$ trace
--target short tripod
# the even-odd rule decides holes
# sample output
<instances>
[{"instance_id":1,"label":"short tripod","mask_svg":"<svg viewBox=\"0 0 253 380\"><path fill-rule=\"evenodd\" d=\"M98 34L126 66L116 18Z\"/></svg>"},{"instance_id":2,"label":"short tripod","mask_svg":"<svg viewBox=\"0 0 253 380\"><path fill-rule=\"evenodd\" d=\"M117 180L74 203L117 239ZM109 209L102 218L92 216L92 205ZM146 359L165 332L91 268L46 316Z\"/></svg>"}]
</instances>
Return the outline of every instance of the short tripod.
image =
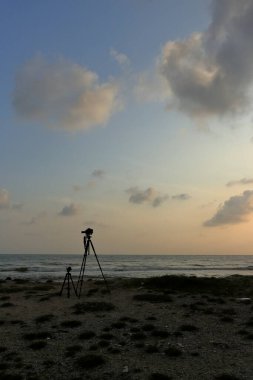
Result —
<instances>
[{"instance_id":1,"label":"short tripod","mask_svg":"<svg viewBox=\"0 0 253 380\"><path fill-rule=\"evenodd\" d=\"M69 299L70 296L70 284L71 286L70 281L71 281L75 294L77 297L77 293L70 271L71 273L72 268L71 267L67 267L69 268L66 268L67 272L64 279L61 290L59 295L61 296L65 285L66 279L67 281L67 293Z\"/></svg>"},{"instance_id":2,"label":"short tripod","mask_svg":"<svg viewBox=\"0 0 253 380\"><path fill-rule=\"evenodd\" d=\"M90 247L91 245L94 254L101 273L104 281L106 285L108 291L110 294L110 290L107 282L104 275L100 264L93 244L91 240L91 236L93 233L93 231L90 227L86 230L81 232L85 234L83 241L85 250L84 254L77 284L76 289L76 293L79 298L80 298L81 294L84 276L85 269L87 257L90 253Z\"/></svg>"}]
</instances>

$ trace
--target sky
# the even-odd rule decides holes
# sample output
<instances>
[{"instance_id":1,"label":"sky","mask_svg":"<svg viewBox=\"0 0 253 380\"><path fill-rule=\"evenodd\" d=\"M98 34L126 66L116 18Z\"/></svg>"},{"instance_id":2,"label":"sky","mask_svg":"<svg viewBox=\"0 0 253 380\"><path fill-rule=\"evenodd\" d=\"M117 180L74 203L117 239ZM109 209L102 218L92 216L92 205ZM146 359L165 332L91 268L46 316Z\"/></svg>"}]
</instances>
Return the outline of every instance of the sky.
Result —
<instances>
[{"instance_id":1,"label":"sky","mask_svg":"<svg viewBox=\"0 0 253 380\"><path fill-rule=\"evenodd\" d=\"M252 107L253 89L253 0L52 0L36 1L0 0L0 253L83 253L81 229L94 228L93 242L97 252L104 254L253 254L253 111Z\"/></svg>"}]
</instances>

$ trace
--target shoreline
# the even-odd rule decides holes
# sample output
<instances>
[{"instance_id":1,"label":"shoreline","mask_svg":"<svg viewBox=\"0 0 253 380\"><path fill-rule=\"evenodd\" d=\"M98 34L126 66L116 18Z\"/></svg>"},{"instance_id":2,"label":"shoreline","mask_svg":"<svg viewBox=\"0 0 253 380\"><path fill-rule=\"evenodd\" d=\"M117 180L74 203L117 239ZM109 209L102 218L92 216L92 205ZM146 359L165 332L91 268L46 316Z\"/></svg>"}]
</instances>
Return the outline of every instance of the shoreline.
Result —
<instances>
[{"instance_id":1,"label":"shoreline","mask_svg":"<svg viewBox=\"0 0 253 380\"><path fill-rule=\"evenodd\" d=\"M72 288L70 298L67 297L67 289L59 296L61 286L60 282L48 282L17 280L0 280L0 379L33 380L66 379L70 380L87 379L98 380L115 379L143 380L176 379L180 380L211 379L253 379L252 353L253 345L253 276L234 276L223 278L204 278L181 276L167 276L156 278L107 278L111 291L107 293L104 282L101 278L85 278L80 299L75 296Z\"/></svg>"}]
</instances>

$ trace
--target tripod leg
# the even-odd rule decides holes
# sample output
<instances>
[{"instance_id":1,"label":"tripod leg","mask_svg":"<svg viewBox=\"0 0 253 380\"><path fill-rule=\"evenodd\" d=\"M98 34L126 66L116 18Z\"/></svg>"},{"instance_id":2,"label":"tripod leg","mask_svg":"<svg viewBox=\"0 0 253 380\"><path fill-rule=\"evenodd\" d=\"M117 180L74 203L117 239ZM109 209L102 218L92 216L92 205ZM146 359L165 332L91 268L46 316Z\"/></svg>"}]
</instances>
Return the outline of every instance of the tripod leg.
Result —
<instances>
[{"instance_id":1,"label":"tripod leg","mask_svg":"<svg viewBox=\"0 0 253 380\"><path fill-rule=\"evenodd\" d=\"M71 275L70 273L70 279L72 283L73 288L76 296L77 296L77 292Z\"/></svg>"},{"instance_id":2,"label":"tripod leg","mask_svg":"<svg viewBox=\"0 0 253 380\"><path fill-rule=\"evenodd\" d=\"M90 241L94 254L98 264L100 270L105 283L108 291L110 294L110 290L107 282L104 275L98 259L97 255L95 251L94 245L93 245L92 241Z\"/></svg>"},{"instance_id":3,"label":"tripod leg","mask_svg":"<svg viewBox=\"0 0 253 380\"><path fill-rule=\"evenodd\" d=\"M59 294L59 296L61 296L65 285L66 277L67 279L67 274L66 274L63 282L61 290Z\"/></svg>"},{"instance_id":4,"label":"tripod leg","mask_svg":"<svg viewBox=\"0 0 253 380\"><path fill-rule=\"evenodd\" d=\"M70 285L69 278L70 276L68 272L68 288L67 286L68 294L68 299L70 296Z\"/></svg>"},{"instance_id":5,"label":"tripod leg","mask_svg":"<svg viewBox=\"0 0 253 380\"><path fill-rule=\"evenodd\" d=\"M84 274L86 263L88 249L88 245L89 243L88 241L85 249L85 250L82 266L80 272L79 278L78 280L77 289L76 289L78 297L80 298L81 294L82 287L83 283ZM78 289L79 287L79 291L78 293Z\"/></svg>"}]
</instances>

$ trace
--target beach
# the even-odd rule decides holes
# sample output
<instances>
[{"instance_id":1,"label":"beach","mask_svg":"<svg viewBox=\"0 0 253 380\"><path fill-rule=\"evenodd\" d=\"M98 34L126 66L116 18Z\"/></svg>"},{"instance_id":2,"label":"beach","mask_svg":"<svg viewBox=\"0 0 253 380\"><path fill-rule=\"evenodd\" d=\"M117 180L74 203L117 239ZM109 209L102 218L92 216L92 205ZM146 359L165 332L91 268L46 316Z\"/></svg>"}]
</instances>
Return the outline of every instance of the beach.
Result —
<instances>
[{"instance_id":1,"label":"beach","mask_svg":"<svg viewBox=\"0 0 253 380\"><path fill-rule=\"evenodd\" d=\"M85 279L80 298L75 296L72 286L69 299L65 287L60 297L61 283L52 281L44 282L16 279L0 280L0 379L18 380L57 379L141 379L145 380L188 379L253 379L253 363L252 359L253 345L253 278L249 276L232 276L225 278L203 278L180 276L164 276L157 278L126 279L112 278L108 280L110 294L101 279Z\"/></svg>"}]
</instances>

